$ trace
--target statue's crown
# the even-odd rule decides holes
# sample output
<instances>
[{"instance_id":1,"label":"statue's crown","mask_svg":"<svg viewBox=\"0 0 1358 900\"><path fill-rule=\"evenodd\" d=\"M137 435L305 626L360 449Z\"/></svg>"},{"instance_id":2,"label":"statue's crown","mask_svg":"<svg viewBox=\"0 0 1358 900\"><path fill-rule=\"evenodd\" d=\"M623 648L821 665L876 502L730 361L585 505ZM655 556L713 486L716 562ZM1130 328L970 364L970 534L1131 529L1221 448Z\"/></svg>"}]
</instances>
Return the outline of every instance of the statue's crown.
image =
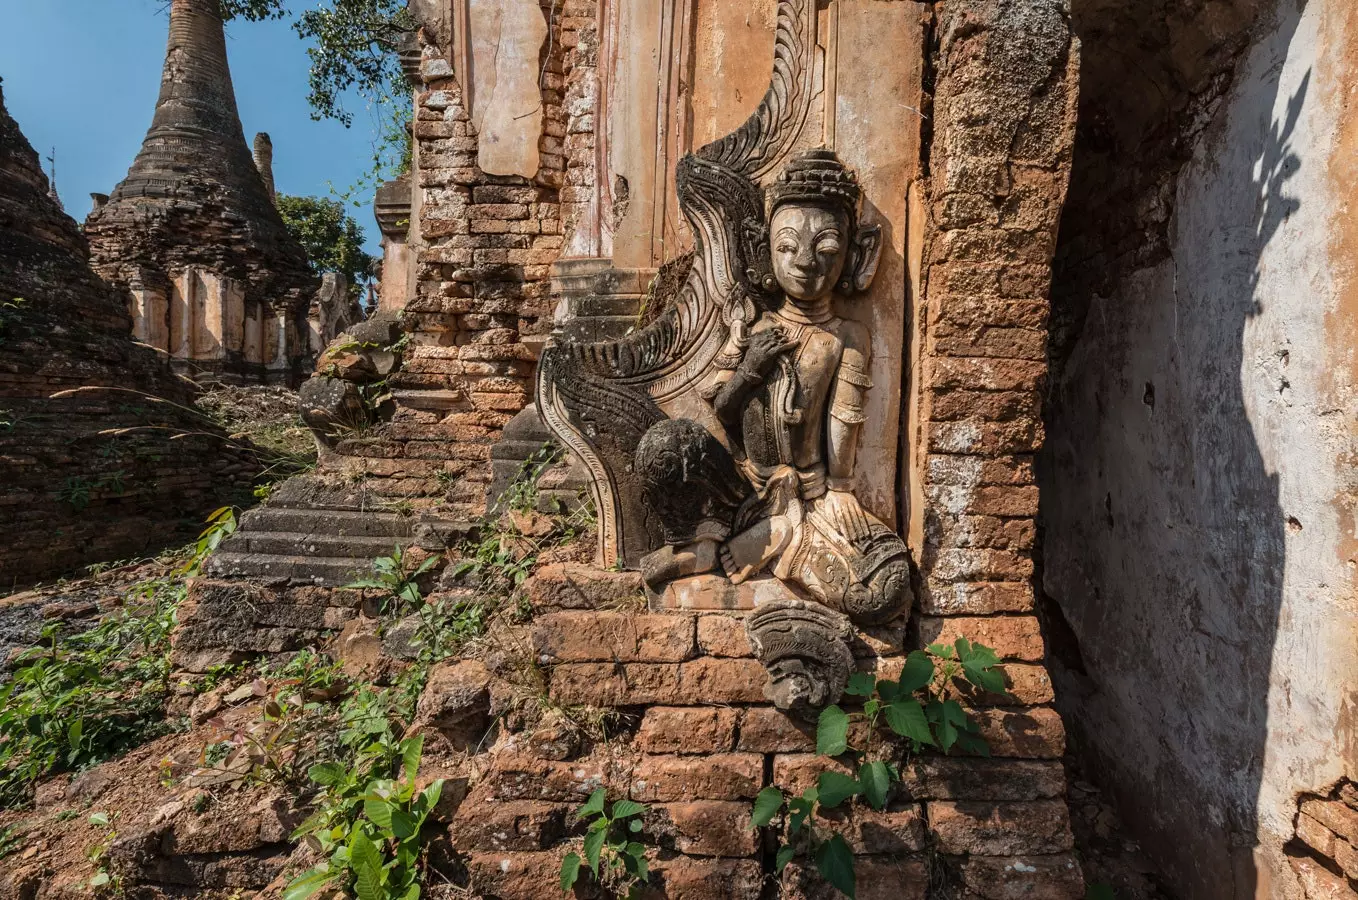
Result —
<instances>
[{"instance_id":1,"label":"statue's crown","mask_svg":"<svg viewBox=\"0 0 1358 900\"><path fill-rule=\"evenodd\" d=\"M770 211L788 203L811 203L843 208L852 220L856 218L861 197L861 188L854 172L846 167L832 150L824 148L801 151L794 155L782 172L769 188Z\"/></svg>"}]
</instances>

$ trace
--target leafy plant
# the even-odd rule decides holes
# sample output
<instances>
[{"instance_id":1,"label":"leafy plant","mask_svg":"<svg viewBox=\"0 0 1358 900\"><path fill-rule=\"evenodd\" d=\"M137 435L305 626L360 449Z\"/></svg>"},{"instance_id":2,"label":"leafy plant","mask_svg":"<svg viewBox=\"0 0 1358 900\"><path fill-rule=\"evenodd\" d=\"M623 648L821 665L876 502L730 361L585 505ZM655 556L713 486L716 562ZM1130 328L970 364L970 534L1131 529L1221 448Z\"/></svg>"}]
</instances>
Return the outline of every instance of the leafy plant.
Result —
<instances>
[{"instance_id":1,"label":"leafy plant","mask_svg":"<svg viewBox=\"0 0 1358 900\"><path fill-rule=\"evenodd\" d=\"M22 848L23 843L23 832L18 825L11 824L0 828L0 861Z\"/></svg>"},{"instance_id":2,"label":"leafy plant","mask_svg":"<svg viewBox=\"0 0 1358 900\"><path fill-rule=\"evenodd\" d=\"M577 819L589 823L580 853L572 850L563 859L560 870L560 886L563 891L573 890L583 868L590 873L598 884L609 890L616 897L634 898L639 896L648 881L649 871L645 845L634 838L644 829L640 816L649 808L643 804L625 799L607 805L605 789L599 787L575 813Z\"/></svg>"},{"instance_id":3,"label":"leafy plant","mask_svg":"<svg viewBox=\"0 0 1358 900\"><path fill-rule=\"evenodd\" d=\"M87 857L96 869L95 875L89 880L88 885L97 894L103 893L116 894L121 892L120 880L107 866L109 850L118 835L113 825L115 814L99 811L90 815L88 820L90 824L103 829L104 833L98 841L87 850Z\"/></svg>"},{"instance_id":4,"label":"leafy plant","mask_svg":"<svg viewBox=\"0 0 1358 900\"><path fill-rule=\"evenodd\" d=\"M397 545L390 556L376 558L372 563L372 577L355 581L344 585L344 589L370 589L384 592L382 612L389 612L388 605L395 611L420 607L423 603L423 594L418 582L419 577L436 567L443 560L440 555L432 555L412 567L406 550Z\"/></svg>"},{"instance_id":5,"label":"leafy plant","mask_svg":"<svg viewBox=\"0 0 1358 900\"><path fill-rule=\"evenodd\" d=\"M856 883L852 851L843 835L834 830L818 813L861 800L875 810L885 809L893 786L901 780L899 765L927 745L948 753L955 748L983 756L990 752L975 723L957 700L946 695L956 678L989 693L1004 694L1004 679L994 650L960 638L952 645L937 643L908 656L899 680L880 680L870 673L854 673L845 694L862 699L862 711L849 712L835 704L820 713L816 734L817 754L845 759L852 774L832 770L819 773L816 784L793 797L777 786L766 787L758 794L753 809L752 828L776 826L779 843L774 866L779 873L797 856L809 858L824 880L849 898L855 897ZM849 743L855 720L866 723L867 747L855 748ZM884 723L890 736L881 734Z\"/></svg>"},{"instance_id":6,"label":"leafy plant","mask_svg":"<svg viewBox=\"0 0 1358 900\"><path fill-rule=\"evenodd\" d=\"M164 703L169 691L170 635L185 589L181 580L155 579L140 583L127 594L124 607L87 632L63 636L59 622L45 627L38 645L18 655L12 677L0 689L0 807L11 808L25 804L36 781L55 771L85 769L170 730L164 718Z\"/></svg>"},{"instance_id":7,"label":"leafy plant","mask_svg":"<svg viewBox=\"0 0 1358 900\"><path fill-rule=\"evenodd\" d=\"M328 856L327 860L293 880L284 891L284 900L304 900L322 889L338 887L352 892L360 900L417 900L421 895L422 831L429 815L438 802L444 783L438 779L422 790L417 790L417 777L424 737L416 736L399 742L400 770L396 778L380 772L381 766L370 769L331 762L312 765L307 776L325 792L321 807L297 829L293 837L303 839Z\"/></svg>"},{"instance_id":8,"label":"leafy plant","mask_svg":"<svg viewBox=\"0 0 1358 900\"><path fill-rule=\"evenodd\" d=\"M192 547L189 557L180 573L191 577L198 575L208 556L215 551L224 539L235 533L238 527L236 511L233 507L222 507L210 514L207 520L207 526L200 534L196 544Z\"/></svg>"}]
</instances>

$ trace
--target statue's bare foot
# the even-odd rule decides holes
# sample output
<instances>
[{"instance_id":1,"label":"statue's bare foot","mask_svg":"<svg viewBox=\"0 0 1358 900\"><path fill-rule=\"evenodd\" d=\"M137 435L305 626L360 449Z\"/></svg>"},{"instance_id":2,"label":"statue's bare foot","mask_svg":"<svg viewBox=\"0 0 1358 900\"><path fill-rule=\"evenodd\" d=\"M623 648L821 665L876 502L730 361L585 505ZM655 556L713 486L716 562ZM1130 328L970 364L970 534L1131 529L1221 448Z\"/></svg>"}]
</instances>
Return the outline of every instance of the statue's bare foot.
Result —
<instances>
[{"instance_id":1,"label":"statue's bare foot","mask_svg":"<svg viewBox=\"0 0 1358 900\"><path fill-rule=\"evenodd\" d=\"M640 559L640 567L645 583L658 591L663 584L681 578L714 571L718 568L717 544L712 540L696 542L679 548L664 546Z\"/></svg>"},{"instance_id":2,"label":"statue's bare foot","mask_svg":"<svg viewBox=\"0 0 1358 900\"><path fill-rule=\"evenodd\" d=\"M752 577L762 569L785 548L796 526L792 517L780 515L761 520L753 526L729 539L721 548L721 564L728 578L733 584L740 584Z\"/></svg>"}]
</instances>

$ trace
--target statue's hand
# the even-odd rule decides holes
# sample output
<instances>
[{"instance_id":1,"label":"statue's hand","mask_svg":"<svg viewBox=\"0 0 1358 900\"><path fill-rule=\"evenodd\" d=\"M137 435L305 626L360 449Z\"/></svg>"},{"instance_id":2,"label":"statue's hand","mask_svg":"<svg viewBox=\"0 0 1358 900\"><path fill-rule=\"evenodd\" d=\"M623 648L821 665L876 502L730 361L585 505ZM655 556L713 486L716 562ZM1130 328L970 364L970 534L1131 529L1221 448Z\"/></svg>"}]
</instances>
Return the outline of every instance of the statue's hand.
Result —
<instances>
[{"instance_id":1,"label":"statue's hand","mask_svg":"<svg viewBox=\"0 0 1358 900\"><path fill-rule=\"evenodd\" d=\"M798 341L788 340L782 328L775 327L753 334L740 365L747 375L763 381L775 367L782 355L798 346Z\"/></svg>"},{"instance_id":2,"label":"statue's hand","mask_svg":"<svg viewBox=\"0 0 1358 900\"><path fill-rule=\"evenodd\" d=\"M832 523L842 536L851 542L855 542L870 536L871 522L853 492L838 490L829 490L819 501L818 511Z\"/></svg>"}]
</instances>

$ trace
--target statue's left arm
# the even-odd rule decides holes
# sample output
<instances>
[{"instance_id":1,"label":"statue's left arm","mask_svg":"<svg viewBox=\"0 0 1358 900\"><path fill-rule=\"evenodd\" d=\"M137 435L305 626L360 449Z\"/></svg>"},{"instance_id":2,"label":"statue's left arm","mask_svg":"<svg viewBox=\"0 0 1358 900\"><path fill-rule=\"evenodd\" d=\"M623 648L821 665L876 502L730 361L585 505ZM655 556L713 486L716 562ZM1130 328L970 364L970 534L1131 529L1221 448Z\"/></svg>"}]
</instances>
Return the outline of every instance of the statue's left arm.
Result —
<instances>
[{"instance_id":1,"label":"statue's left arm","mask_svg":"<svg viewBox=\"0 0 1358 900\"><path fill-rule=\"evenodd\" d=\"M866 327L858 322L846 321L840 329L843 351L832 388L827 428L827 469L829 489L850 491L855 470L857 447L865 416L864 412L866 396L872 384L869 374L871 355L870 336Z\"/></svg>"},{"instance_id":2,"label":"statue's left arm","mask_svg":"<svg viewBox=\"0 0 1358 900\"><path fill-rule=\"evenodd\" d=\"M864 411L866 395L871 386L869 367L871 354L870 335L864 325L847 320L840 329L843 350L832 388L826 431L827 492L822 502L822 508L848 540L856 541L870 535L870 521L852 491L858 444L865 417Z\"/></svg>"}]
</instances>

